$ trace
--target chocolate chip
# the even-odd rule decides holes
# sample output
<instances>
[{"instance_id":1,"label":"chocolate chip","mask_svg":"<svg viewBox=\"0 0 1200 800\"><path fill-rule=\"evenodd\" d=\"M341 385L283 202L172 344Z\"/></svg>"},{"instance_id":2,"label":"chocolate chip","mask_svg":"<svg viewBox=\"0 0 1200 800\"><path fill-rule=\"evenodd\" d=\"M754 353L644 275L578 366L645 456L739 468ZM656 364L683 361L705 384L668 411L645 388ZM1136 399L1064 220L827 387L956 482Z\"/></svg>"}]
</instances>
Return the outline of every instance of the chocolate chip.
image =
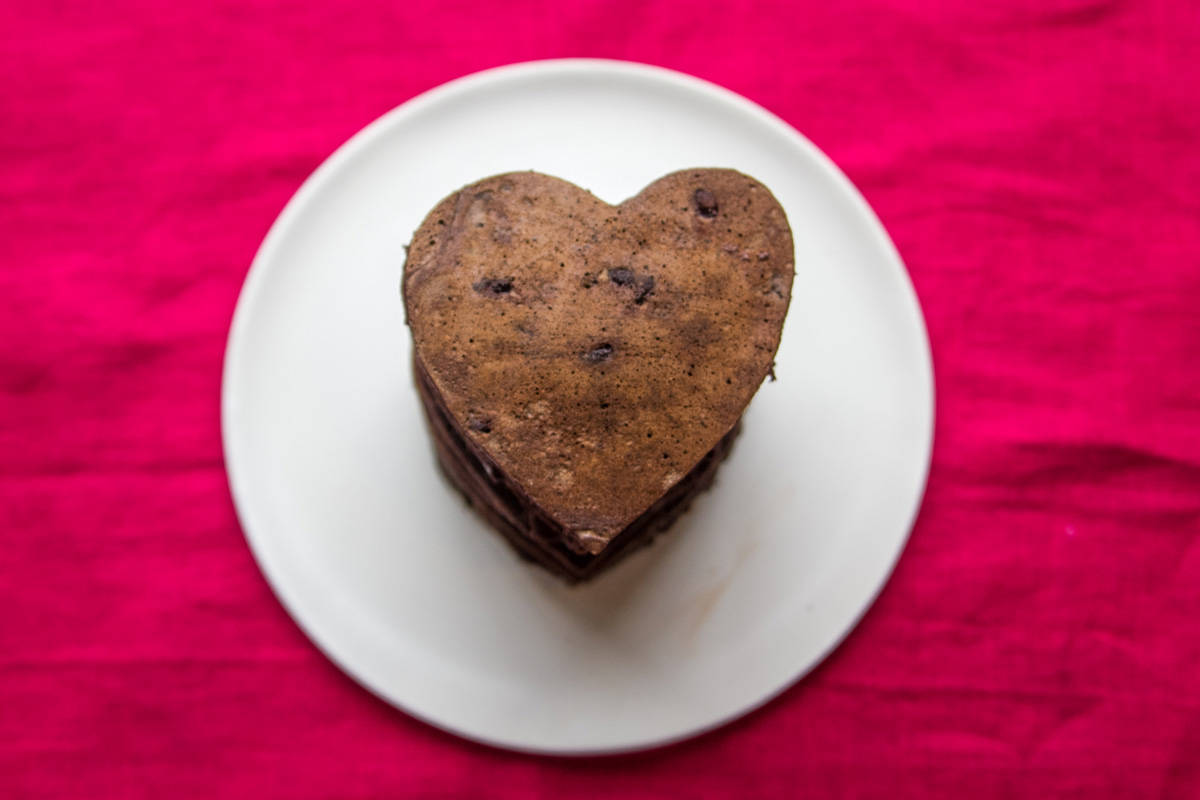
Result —
<instances>
[{"instance_id":1,"label":"chocolate chip","mask_svg":"<svg viewBox=\"0 0 1200 800\"><path fill-rule=\"evenodd\" d=\"M468 427L473 431L485 434L490 433L492 430L490 418L473 415L468 416Z\"/></svg>"},{"instance_id":2,"label":"chocolate chip","mask_svg":"<svg viewBox=\"0 0 1200 800\"><path fill-rule=\"evenodd\" d=\"M768 260L770 256L769 252L765 251L760 251L756 254L759 261L764 261Z\"/></svg>"},{"instance_id":3,"label":"chocolate chip","mask_svg":"<svg viewBox=\"0 0 1200 800\"><path fill-rule=\"evenodd\" d=\"M510 276L502 279L496 278L484 278L473 284L472 288L479 293L495 296L508 293L512 291L514 278Z\"/></svg>"},{"instance_id":4,"label":"chocolate chip","mask_svg":"<svg viewBox=\"0 0 1200 800\"><path fill-rule=\"evenodd\" d=\"M629 286L635 284L636 276L632 270L624 267L609 268L608 274L611 281L618 286Z\"/></svg>"},{"instance_id":5,"label":"chocolate chip","mask_svg":"<svg viewBox=\"0 0 1200 800\"><path fill-rule=\"evenodd\" d=\"M653 290L655 286L655 280L653 276L647 275L642 278L634 304L640 305L644 303L647 297Z\"/></svg>"},{"instance_id":6,"label":"chocolate chip","mask_svg":"<svg viewBox=\"0 0 1200 800\"><path fill-rule=\"evenodd\" d=\"M613 346L608 343L601 343L587 351L583 355L584 360L590 363L596 363L604 361L610 358L614 350Z\"/></svg>"},{"instance_id":7,"label":"chocolate chip","mask_svg":"<svg viewBox=\"0 0 1200 800\"><path fill-rule=\"evenodd\" d=\"M713 218L717 216L718 210L718 203L713 193L706 189L702 188L696 190L694 194L694 199L699 215L705 218Z\"/></svg>"}]
</instances>

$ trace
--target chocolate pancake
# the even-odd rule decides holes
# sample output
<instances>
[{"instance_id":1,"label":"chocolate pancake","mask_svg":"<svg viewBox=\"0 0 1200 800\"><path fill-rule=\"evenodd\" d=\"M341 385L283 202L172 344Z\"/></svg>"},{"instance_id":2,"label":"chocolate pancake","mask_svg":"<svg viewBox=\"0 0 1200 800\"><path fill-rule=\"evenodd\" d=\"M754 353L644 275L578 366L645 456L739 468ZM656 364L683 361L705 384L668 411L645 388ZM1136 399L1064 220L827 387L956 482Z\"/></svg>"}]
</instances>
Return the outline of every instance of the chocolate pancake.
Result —
<instances>
[{"instance_id":1,"label":"chocolate pancake","mask_svg":"<svg viewBox=\"0 0 1200 800\"><path fill-rule=\"evenodd\" d=\"M771 369L790 297L794 246L784 211L763 184L730 169L694 169L668 175L615 207L572 184L538 173L513 173L487 178L451 194L431 211L414 235L405 265L403 289L417 381L443 470L483 515L527 556L570 579L586 578L678 516L695 494L710 484L748 402Z\"/></svg>"}]
</instances>

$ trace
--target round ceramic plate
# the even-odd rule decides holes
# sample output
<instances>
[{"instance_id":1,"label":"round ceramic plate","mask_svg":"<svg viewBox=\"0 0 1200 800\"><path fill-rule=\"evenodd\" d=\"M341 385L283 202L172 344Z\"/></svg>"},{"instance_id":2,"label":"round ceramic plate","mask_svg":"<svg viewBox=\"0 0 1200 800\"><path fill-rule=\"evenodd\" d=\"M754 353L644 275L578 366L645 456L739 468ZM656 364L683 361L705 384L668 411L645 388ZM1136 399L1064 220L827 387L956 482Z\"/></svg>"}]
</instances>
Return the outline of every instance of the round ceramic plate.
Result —
<instances>
[{"instance_id":1,"label":"round ceramic plate","mask_svg":"<svg viewBox=\"0 0 1200 800\"><path fill-rule=\"evenodd\" d=\"M807 673L849 632L880 590L904 545L927 479L933 423L933 367L919 304L898 254L864 199L818 149L779 119L735 94L685 75L629 63L573 60L521 64L470 76L420 96L377 120L345 144L308 179L275 222L250 269L232 325L224 370L222 420L227 470L241 522L262 571L292 616L325 653L364 686L415 717L471 739L520 750L575 754L621 751L662 744L710 729L757 707ZM519 559L464 503L437 471L410 375L410 342L399 292L405 245L423 217L443 196L486 175L529 168L567 179L615 204L665 173L692 166L734 167L763 181L785 207L796 238L796 279L773 382L764 383L749 408L742 434L715 484L666 535L589 584L572 588Z\"/></svg>"}]
</instances>

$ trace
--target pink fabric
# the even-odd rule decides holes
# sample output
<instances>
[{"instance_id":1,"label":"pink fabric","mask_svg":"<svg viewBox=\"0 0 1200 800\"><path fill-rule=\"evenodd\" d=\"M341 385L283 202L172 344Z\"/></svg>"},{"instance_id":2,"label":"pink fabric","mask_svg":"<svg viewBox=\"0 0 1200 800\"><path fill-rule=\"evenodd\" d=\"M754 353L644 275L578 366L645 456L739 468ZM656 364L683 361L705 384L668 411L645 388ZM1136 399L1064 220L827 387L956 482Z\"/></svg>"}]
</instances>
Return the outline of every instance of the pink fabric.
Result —
<instances>
[{"instance_id":1,"label":"pink fabric","mask_svg":"<svg viewBox=\"0 0 1200 800\"><path fill-rule=\"evenodd\" d=\"M7 2L0 27L0 797L479 797L798 797L1200 797L1200 16L1193 1L1060 0L830 3L527 0L506 11L449 0L407 0L392 4ZM894 236L924 303L935 352L940 410L931 485L910 545L889 587L855 633L813 676L758 713L706 737L645 755L576 761L531 758L464 743L401 715L361 690L317 653L277 604L246 549L227 492L219 437L218 398L225 333L246 268L269 224L309 171L359 127L416 93L468 72L513 61L575 54L650 61L717 81L773 109L824 148L860 186Z\"/></svg>"}]
</instances>

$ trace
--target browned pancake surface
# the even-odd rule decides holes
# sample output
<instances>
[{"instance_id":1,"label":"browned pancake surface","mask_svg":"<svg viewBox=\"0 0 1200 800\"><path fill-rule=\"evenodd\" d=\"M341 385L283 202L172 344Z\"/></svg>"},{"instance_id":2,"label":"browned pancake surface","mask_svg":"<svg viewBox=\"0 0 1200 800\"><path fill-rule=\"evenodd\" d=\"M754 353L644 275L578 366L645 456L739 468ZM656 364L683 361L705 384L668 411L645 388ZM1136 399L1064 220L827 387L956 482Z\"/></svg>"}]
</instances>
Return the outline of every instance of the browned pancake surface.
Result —
<instances>
[{"instance_id":1,"label":"browned pancake surface","mask_svg":"<svg viewBox=\"0 0 1200 800\"><path fill-rule=\"evenodd\" d=\"M417 356L462 431L548 515L573 531L583 548L596 553L692 469L734 425L771 367L789 301L793 272L793 242L784 211L764 186L735 170L699 169L670 174L616 207L569 183L533 172L498 175L463 188L438 204L415 233L405 266L404 296Z\"/></svg>"}]
</instances>

